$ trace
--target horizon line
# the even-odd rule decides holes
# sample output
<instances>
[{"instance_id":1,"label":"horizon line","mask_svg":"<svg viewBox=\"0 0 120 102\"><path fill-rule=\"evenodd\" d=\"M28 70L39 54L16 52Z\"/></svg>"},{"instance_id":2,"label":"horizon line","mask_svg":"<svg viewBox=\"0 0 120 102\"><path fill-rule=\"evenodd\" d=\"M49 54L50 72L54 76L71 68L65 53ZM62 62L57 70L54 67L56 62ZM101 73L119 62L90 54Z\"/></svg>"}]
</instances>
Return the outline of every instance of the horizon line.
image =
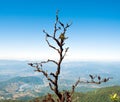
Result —
<instances>
[{"instance_id":1,"label":"horizon line","mask_svg":"<svg viewBox=\"0 0 120 102\"><path fill-rule=\"evenodd\" d=\"M93 60L88 59L90 60L86 59L87 60L78 59L74 60L76 59L70 60L72 59L65 59L64 58L63 63L66 62L120 62L120 60L105 60L95 59L94 60L92 59ZM0 62L1 60L12 61L44 61L49 59L23 59L17 58L19 59L15 58L17 59L7 58L0 58ZM56 60L55 58L54 60Z\"/></svg>"}]
</instances>

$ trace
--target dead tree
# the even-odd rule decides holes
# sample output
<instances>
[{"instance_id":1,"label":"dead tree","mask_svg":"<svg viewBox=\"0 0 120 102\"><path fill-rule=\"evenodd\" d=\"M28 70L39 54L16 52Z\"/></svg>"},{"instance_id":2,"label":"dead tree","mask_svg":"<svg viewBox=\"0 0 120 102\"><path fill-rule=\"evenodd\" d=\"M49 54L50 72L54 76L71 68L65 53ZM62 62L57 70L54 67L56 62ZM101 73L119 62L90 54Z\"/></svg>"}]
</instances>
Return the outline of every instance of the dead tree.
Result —
<instances>
[{"instance_id":1,"label":"dead tree","mask_svg":"<svg viewBox=\"0 0 120 102\"><path fill-rule=\"evenodd\" d=\"M69 23L65 24L62 24L64 23L60 21L58 15L58 10L56 13L56 20L54 26L54 30L53 34L51 34L47 33L44 29L43 31L46 35L46 38L45 39L49 47L56 51L57 52L59 57L58 60L50 59L46 60L48 61L43 61L39 63L27 63L31 66L35 68L35 71L42 73L47 79L49 82L49 86L52 91L57 95L57 102L72 102L72 97L74 92L77 85L81 82L80 79L77 80L75 84L75 85L72 86L72 90L71 91L67 91L61 92L59 89L58 81L59 79L58 80L61 70L61 65L63 60L66 55L66 54L68 51L69 47L66 48L64 47L66 39L68 39L68 37L66 37L66 32L71 25L73 23L67 24ZM55 72L51 72L50 74L45 70L44 70L42 66L44 65L42 64L48 63L50 62L56 65L57 67ZM91 81L87 81L83 83L91 83L100 84L102 81L99 80L99 83L98 83L94 81L94 79L92 75L90 75L90 76L92 80ZM52 39L57 46L54 46L52 43L51 45L50 39ZM51 99L53 100L50 102L54 102L53 97L52 99L50 94L49 95L49 100ZM103 81L107 81L107 79ZM97 78L100 79L100 77ZM53 78L50 77L52 76Z\"/></svg>"},{"instance_id":2,"label":"dead tree","mask_svg":"<svg viewBox=\"0 0 120 102\"><path fill-rule=\"evenodd\" d=\"M60 92L58 88L59 88L58 83L58 78L60 74L61 68L61 64L63 60L66 55L67 52L69 48L70 47L64 48L65 40L69 37L66 37L66 33L67 29L71 26L71 22L70 24L67 23L66 25L62 23L59 19L58 14L58 10L56 13L56 20L54 26L54 31L52 35L51 35L44 30L42 31L46 34L46 38L45 38L47 43L49 47L58 52L59 59L57 60L59 61L57 61L53 59L48 59L47 61L43 61L39 63L30 63L28 64L36 69L35 71L40 72L46 77L49 82L49 86L52 91L57 95L58 99L59 102L64 102L64 96L62 92ZM51 72L50 74L42 68L43 64L47 63L50 62L51 62L55 64L56 65L57 65L56 71L55 73ZM49 39L51 39L56 43L57 47L53 46L50 42ZM51 75L54 79L50 78ZM60 32L60 33L58 36L57 33Z\"/></svg>"}]
</instances>

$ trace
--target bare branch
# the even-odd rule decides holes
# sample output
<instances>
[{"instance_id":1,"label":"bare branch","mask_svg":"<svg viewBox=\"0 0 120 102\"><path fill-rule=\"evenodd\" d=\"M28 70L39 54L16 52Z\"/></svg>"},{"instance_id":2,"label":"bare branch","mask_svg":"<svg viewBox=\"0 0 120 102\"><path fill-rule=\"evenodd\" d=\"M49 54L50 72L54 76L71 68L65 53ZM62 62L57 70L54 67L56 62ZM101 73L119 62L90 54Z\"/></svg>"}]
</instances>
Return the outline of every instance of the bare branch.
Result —
<instances>
[{"instance_id":1,"label":"bare branch","mask_svg":"<svg viewBox=\"0 0 120 102\"><path fill-rule=\"evenodd\" d=\"M58 40L54 37L49 35L44 29L43 31L46 35L46 41L49 46L50 47L57 51L59 52L57 53L61 53L59 51L59 49L58 49L52 45L50 43L47 38L48 38L48 37L53 39L57 44L59 47L60 45L60 44Z\"/></svg>"},{"instance_id":2,"label":"bare branch","mask_svg":"<svg viewBox=\"0 0 120 102\"><path fill-rule=\"evenodd\" d=\"M112 77L104 78L103 79L99 76L95 75L96 76L90 75L89 75L91 79L91 81L80 81L80 83L86 83L95 84L99 84L109 81L111 78L112 80Z\"/></svg>"},{"instance_id":3,"label":"bare branch","mask_svg":"<svg viewBox=\"0 0 120 102\"><path fill-rule=\"evenodd\" d=\"M51 72L50 75L53 75L51 76L56 77L56 75L55 74Z\"/></svg>"},{"instance_id":4,"label":"bare branch","mask_svg":"<svg viewBox=\"0 0 120 102\"><path fill-rule=\"evenodd\" d=\"M44 29L43 31L46 35L48 37L53 37L49 35L51 34L48 34Z\"/></svg>"},{"instance_id":5,"label":"bare branch","mask_svg":"<svg viewBox=\"0 0 120 102\"><path fill-rule=\"evenodd\" d=\"M52 62L56 64L57 65L59 64L54 60L52 60L48 59L48 62Z\"/></svg>"},{"instance_id":6,"label":"bare branch","mask_svg":"<svg viewBox=\"0 0 120 102\"><path fill-rule=\"evenodd\" d=\"M49 83L50 89L54 91L54 88L53 88L51 83Z\"/></svg>"},{"instance_id":7,"label":"bare branch","mask_svg":"<svg viewBox=\"0 0 120 102\"><path fill-rule=\"evenodd\" d=\"M72 87L71 96L72 96L75 90L75 89L80 82L80 77Z\"/></svg>"},{"instance_id":8,"label":"bare branch","mask_svg":"<svg viewBox=\"0 0 120 102\"><path fill-rule=\"evenodd\" d=\"M56 38L56 33L58 29L59 31L60 28L57 29L57 25L59 17L58 19L58 12L60 11L57 11L56 14L56 21L54 25L54 30L53 37Z\"/></svg>"},{"instance_id":9,"label":"bare branch","mask_svg":"<svg viewBox=\"0 0 120 102\"><path fill-rule=\"evenodd\" d=\"M63 33L65 34L67 30L67 28L69 28L72 24L73 23L68 24L68 22L64 28L64 32Z\"/></svg>"},{"instance_id":10,"label":"bare branch","mask_svg":"<svg viewBox=\"0 0 120 102\"><path fill-rule=\"evenodd\" d=\"M72 21L69 25L67 22L65 29L69 28L72 24Z\"/></svg>"},{"instance_id":11,"label":"bare branch","mask_svg":"<svg viewBox=\"0 0 120 102\"><path fill-rule=\"evenodd\" d=\"M60 21L59 20L59 24L64 28L64 24Z\"/></svg>"},{"instance_id":12,"label":"bare branch","mask_svg":"<svg viewBox=\"0 0 120 102\"><path fill-rule=\"evenodd\" d=\"M50 47L56 50L56 52L57 50L59 54L59 49L58 49L50 44L48 40L46 39L47 42L49 46Z\"/></svg>"},{"instance_id":13,"label":"bare branch","mask_svg":"<svg viewBox=\"0 0 120 102\"><path fill-rule=\"evenodd\" d=\"M45 63L52 62L57 65L59 64L54 60L47 59L49 60L45 61L42 61L41 64Z\"/></svg>"},{"instance_id":14,"label":"bare branch","mask_svg":"<svg viewBox=\"0 0 120 102\"><path fill-rule=\"evenodd\" d=\"M47 79L48 80L53 84L55 85L54 79L53 81L51 78L50 79L47 72L42 69L43 68L39 66L39 63L29 63L29 65L33 65L31 66L37 69L33 71L41 72ZM41 61L41 65L43 63L48 63L44 61L42 63Z\"/></svg>"},{"instance_id":15,"label":"bare branch","mask_svg":"<svg viewBox=\"0 0 120 102\"><path fill-rule=\"evenodd\" d=\"M65 50L65 52L62 58L63 60L64 58L65 57L67 52L69 48L68 46Z\"/></svg>"}]
</instances>

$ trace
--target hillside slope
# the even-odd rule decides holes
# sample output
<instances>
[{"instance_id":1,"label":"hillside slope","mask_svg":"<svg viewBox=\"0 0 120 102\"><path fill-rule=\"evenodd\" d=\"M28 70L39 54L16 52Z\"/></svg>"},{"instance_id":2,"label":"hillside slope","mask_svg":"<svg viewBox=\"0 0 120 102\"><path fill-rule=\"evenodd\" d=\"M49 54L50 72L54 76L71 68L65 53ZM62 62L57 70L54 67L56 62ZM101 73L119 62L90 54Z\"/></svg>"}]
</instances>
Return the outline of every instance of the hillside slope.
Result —
<instances>
[{"instance_id":1,"label":"hillside slope","mask_svg":"<svg viewBox=\"0 0 120 102\"><path fill-rule=\"evenodd\" d=\"M112 102L110 100L110 96L109 98L110 94L114 93L118 93L120 96L120 86L111 86L113 87L109 87L97 89L95 91L91 91L86 93L75 93L74 95L74 99L75 101L73 102ZM12 101L13 100L9 101L11 100L6 100L2 101L2 99L0 102L25 102L23 100L18 100L20 101L16 100ZM42 99L44 99L44 97L39 97L36 99L40 101L38 102L42 102ZM26 102L35 102L36 98L35 99L27 101Z\"/></svg>"},{"instance_id":2,"label":"hillside slope","mask_svg":"<svg viewBox=\"0 0 120 102\"><path fill-rule=\"evenodd\" d=\"M85 93L86 94L80 93L75 93L74 97L76 98L77 96L78 98L76 102L111 102L110 99L110 94L114 93L118 93L120 96L120 86L115 86L111 87L101 88L94 91Z\"/></svg>"}]
</instances>

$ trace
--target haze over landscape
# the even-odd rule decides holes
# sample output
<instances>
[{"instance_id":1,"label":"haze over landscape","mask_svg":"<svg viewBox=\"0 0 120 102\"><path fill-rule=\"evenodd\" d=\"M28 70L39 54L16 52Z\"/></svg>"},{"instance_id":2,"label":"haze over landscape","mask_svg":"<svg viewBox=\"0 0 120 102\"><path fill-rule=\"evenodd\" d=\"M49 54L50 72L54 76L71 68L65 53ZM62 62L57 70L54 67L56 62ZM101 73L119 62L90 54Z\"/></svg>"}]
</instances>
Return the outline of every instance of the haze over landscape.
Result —
<instances>
[{"instance_id":1,"label":"haze over landscape","mask_svg":"<svg viewBox=\"0 0 120 102\"><path fill-rule=\"evenodd\" d=\"M24 61L6 60L0 60L0 100L6 100L10 99L15 100L29 100L29 99L45 95L49 92L50 93L51 93L48 82L45 77L41 74L33 71L34 69L27 65L28 61ZM98 89L105 87L119 86L120 84L120 76L119 78L120 70L120 63L118 62L78 62L74 61L76 62L66 62L62 64L61 75L60 73L59 80L59 88L61 91L64 90L70 90L71 88L71 87L80 76L80 78L81 81L85 81L90 80L89 75L89 74L96 75L100 75L101 77L102 78L110 77L114 78L105 83L99 85L93 84L79 84L77 88L76 87L76 92L86 92ZM56 67L50 63L47 64L47 65L43 67L45 69L43 70L47 70L49 73L55 71Z\"/></svg>"},{"instance_id":2,"label":"haze over landscape","mask_svg":"<svg viewBox=\"0 0 120 102\"><path fill-rule=\"evenodd\" d=\"M120 1L118 0L0 0L0 101L5 99L5 102L10 99L15 100L21 100L16 102L28 100L28 101L37 97L43 96L47 94L48 92L52 93L49 87L48 80L40 73L34 72L34 68L29 67L27 63L35 62L39 62L43 60L51 59L56 60L57 56L60 56L55 51L48 46L45 40L45 35L43 32L44 28L49 34L53 34L56 12L59 9L59 18L64 24L72 22L72 26L68 29L66 35L68 38L65 43L65 47L70 47L65 57L64 61L61 65L61 72L58 78L59 90L61 91L66 90L70 90L72 85L76 82L80 76L80 81L86 81L90 79L90 74L95 76L97 75L102 77L95 77L101 80L104 78L111 78L107 83L103 83L99 85L91 84L79 84L75 91L78 92L77 95L80 95L79 101L81 97L81 93L82 91L84 96L91 93L87 91L92 91L93 96L96 95L97 89L102 89L101 94L102 95L106 92L107 88L105 87L110 87L106 96L108 99L109 92L113 92L114 89L118 90L120 87L120 44ZM44 65L43 69L49 74L52 72L56 72L56 66L50 63ZM101 97L97 99L101 102L105 102L100 100ZM100 95L98 90L98 95Z\"/></svg>"}]
</instances>

